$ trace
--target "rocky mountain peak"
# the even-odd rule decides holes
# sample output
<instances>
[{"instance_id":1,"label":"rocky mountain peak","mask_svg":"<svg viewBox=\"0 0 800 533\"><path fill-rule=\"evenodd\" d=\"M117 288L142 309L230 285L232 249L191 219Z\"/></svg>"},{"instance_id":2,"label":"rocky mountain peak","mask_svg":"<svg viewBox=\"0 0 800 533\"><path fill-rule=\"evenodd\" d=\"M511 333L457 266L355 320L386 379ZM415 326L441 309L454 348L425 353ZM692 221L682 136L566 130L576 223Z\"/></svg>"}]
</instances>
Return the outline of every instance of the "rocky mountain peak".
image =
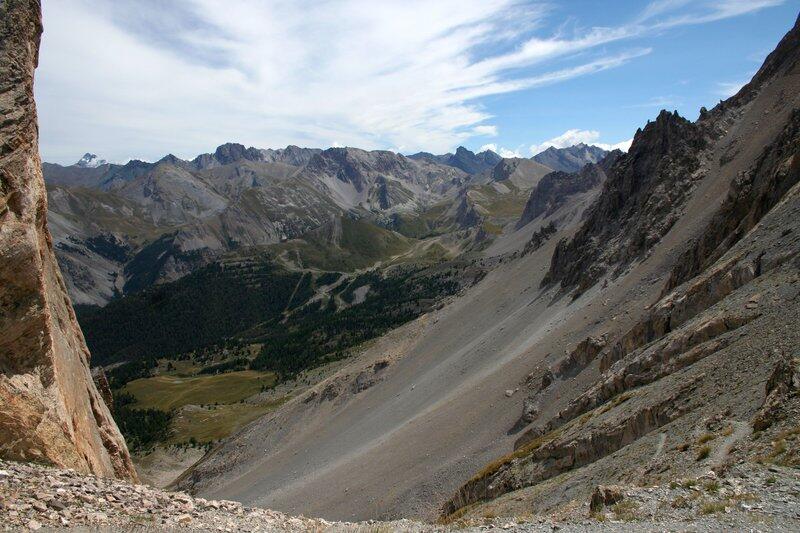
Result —
<instances>
[{"instance_id":1,"label":"rocky mountain peak","mask_svg":"<svg viewBox=\"0 0 800 533\"><path fill-rule=\"evenodd\" d=\"M634 161L641 169L644 164L650 172L655 170L654 165L658 164L659 159L663 156L681 151L699 150L705 142L700 129L696 124L679 115L677 111L671 112L663 109L654 121L648 121L645 127L637 130L628 153L628 160ZM652 172L646 175L653 176Z\"/></svg>"},{"instance_id":2,"label":"rocky mountain peak","mask_svg":"<svg viewBox=\"0 0 800 533\"><path fill-rule=\"evenodd\" d=\"M563 148L550 147L536 155L532 159L555 170L569 173L579 171L584 165L592 163L598 163L607 153L604 149L583 143L579 143L575 145Z\"/></svg>"},{"instance_id":3,"label":"rocky mountain peak","mask_svg":"<svg viewBox=\"0 0 800 533\"><path fill-rule=\"evenodd\" d=\"M86 152L80 160L75 163L74 166L85 168L96 168L103 165L107 165L107 161L104 159L100 159L97 155Z\"/></svg>"},{"instance_id":4,"label":"rocky mountain peak","mask_svg":"<svg viewBox=\"0 0 800 533\"><path fill-rule=\"evenodd\" d=\"M241 144L237 143L226 143L217 147L213 154L206 153L198 155L191 163L198 169L202 169L213 168L243 160L256 161L263 161L264 157L261 151L252 147L248 148Z\"/></svg>"},{"instance_id":5,"label":"rocky mountain peak","mask_svg":"<svg viewBox=\"0 0 800 533\"><path fill-rule=\"evenodd\" d=\"M641 256L665 234L674 223L692 185L692 176L699 166L699 156L706 143L702 128L673 112L662 110L656 119L637 131L628 154L617 156L607 171L608 176L601 195L588 213L586 222L570 241L560 242L552 258L550 270L543 283L559 281L564 288L577 288L579 293L591 286L606 273L612 265L620 267Z\"/></svg>"},{"instance_id":6,"label":"rocky mountain peak","mask_svg":"<svg viewBox=\"0 0 800 533\"><path fill-rule=\"evenodd\" d=\"M229 164L244 159L254 161L258 161L262 159L261 153L256 149L252 147L248 148L241 144L235 143L226 143L216 148L214 155L215 159L221 164Z\"/></svg>"},{"instance_id":7,"label":"rocky mountain peak","mask_svg":"<svg viewBox=\"0 0 800 533\"><path fill-rule=\"evenodd\" d=\"M363 191L368 185L370 175L377 174L404 175L412 169L412 163L402 155L387 151L369 151L348 147L333 147L313 156L309 161L305 169L306 175L331 175L343 182L352 184L357 191Z\"/></svg>"},{"instance_id":8,"label":"rocky mountain peak","mask_svg":"<svg viewBox=\"0 0 800 533\"><path fill-rule=\"evenodd\" d=\"M187 163L173 154L168 154L160 159L157 163L166 163L179 166Z\"/></svg>"},{"instance_id":9,"label":"rocky mountain peak","mask_svg":"<svg viewBox=\"0 0 800 533\"><path fill-rule=\"evenodd\" d=\"M462 146L459 146L454 154L448 158L446 164L460 169L469 174L475 174L490 170L503 159L499 155L489 149L477 154Z\"/></svg>"}]
</instances>

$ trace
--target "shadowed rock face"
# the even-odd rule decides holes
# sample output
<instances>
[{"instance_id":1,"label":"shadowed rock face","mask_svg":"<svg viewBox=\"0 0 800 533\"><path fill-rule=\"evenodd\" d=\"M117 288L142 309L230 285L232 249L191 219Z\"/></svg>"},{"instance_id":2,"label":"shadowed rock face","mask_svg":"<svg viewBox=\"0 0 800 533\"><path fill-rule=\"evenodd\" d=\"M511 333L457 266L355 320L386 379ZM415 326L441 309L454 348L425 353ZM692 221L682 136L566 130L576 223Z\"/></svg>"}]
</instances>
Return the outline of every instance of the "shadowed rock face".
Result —
<instances>
[{"instance_id":1,"label":"shadowed rock face","mask_svg":"<svg viewBox=\"0 0 800 533\"><path fill-rule=\"evenodd\" d=\"M542 215L549 216L568 201L570 197L589 190L602 184L606 178L606 172L619 158L623 154L619 151L610 152L599 164L590 163L586 165L579 171L572 173L557 171L550 173L543 177L532 191L521 217L516 228L520 228Z\"/></svg>"},{"instance_id":2,"label":"shadowed rock face","mask_svg":"<svg viewBox=\"0 0 800 533\"><path fill-rule=\"evenodd\" d=\"M608 177L601 195L589 213L586 222L571 240L560 242L552 258L549 272L544 283L560 282L562 287L582 292L590 287L612 268L619 268L642 256L666 234L679 217L680 211L695 181L700 178L698 155L707 142L701 128L675 113L662 111L656 120L637 132L628 153L616 160L607 172Z\"/></svg>"},{"instance_id":3,"label":"shadowed rock face","mask_svg":"<svg viewBox=\"0 0 800 533\"><path fill-rule=\"evenodd\" d=\"M6 0L0 4L0 167L0 458L41 461L101 476L135 480L136 475L124 441L93 381L89 369L89 355L54 257L51 239L46 222L47 202L38 149L37 117L33 94L33 73L38 61L38 50L42 28L40 3L35 0Z\"/></svg>"}]
</instances>

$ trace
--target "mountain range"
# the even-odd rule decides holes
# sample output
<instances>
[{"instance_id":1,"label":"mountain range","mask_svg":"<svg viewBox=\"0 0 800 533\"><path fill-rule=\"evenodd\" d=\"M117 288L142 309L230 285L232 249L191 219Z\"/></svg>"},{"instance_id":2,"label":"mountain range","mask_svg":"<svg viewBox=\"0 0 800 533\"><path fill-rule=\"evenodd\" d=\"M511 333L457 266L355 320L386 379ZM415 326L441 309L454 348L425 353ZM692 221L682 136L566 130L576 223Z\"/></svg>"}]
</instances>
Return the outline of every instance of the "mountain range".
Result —
<instances>
[{"instance_id":1,"label":"mountain range","mask_svg":"<svg viewBox=\"0 0 800 533\"><path fill-rule=\"evenodd\" d=\"M696 121L664 109L635 131L629 151L602 152L586 146L547 150L538 158L500 158L491 152L405 155L348 148L271 150L228 144L188 161L169 155L156 162L105 163L90 152L71 166L40 164L33 82L43 25L37 0L0 2L0 85L9 104L0 111L0 519L11 528L72 527L365 531L736 530L798 530L800 425L800 16L746 86L711 109L701 108Z\"/></svg>"},{"instance_id":2,"label":"mountain range","mask_svg":"<svg viewBox=\"0 0 800 533\"><path fill-rule=\"evenodd\" d=\"M453 155L416 154L409 157L386 151L366 151L353 148L308 149L291 146L278 150L249 148L231 142L187 162L169 154L153 164L133 159L123 165L109 164L89 153L72 166L43 163L49 198L50 220L58 257L71 296L76 303L102 305L114 297L158 283L177 279L222 253L254 246L264 246L294 240L343 216L368 219L391 230L433 222L440 232L455 220L472 220L467 226L477 226L479 219L449 210L462 202L464 210L473 210L469 192L483 184L508 182L517 190L526 190L551 169L530 160L504 160L490 151L475 154L461 146ZM491 191L491 202L511 191ZM430 213L439 209L445 214L432 222ZM475 236L458 238L460 246Z\"/></svg>"},{"instance_id":3,"label":"mountain range","mask_svg":"<svg viewBox=\"0 0 800 533\"><path fill-rule=\"evenodd\" d=\"M554 170L565 172L577 172L588 163L597 163L601 161L607 152L607 151L599 147L587 145L583 143L580 143L569 147L561 148L550 147L533 157L533 160Z\"/></svg>"}]
</instances>

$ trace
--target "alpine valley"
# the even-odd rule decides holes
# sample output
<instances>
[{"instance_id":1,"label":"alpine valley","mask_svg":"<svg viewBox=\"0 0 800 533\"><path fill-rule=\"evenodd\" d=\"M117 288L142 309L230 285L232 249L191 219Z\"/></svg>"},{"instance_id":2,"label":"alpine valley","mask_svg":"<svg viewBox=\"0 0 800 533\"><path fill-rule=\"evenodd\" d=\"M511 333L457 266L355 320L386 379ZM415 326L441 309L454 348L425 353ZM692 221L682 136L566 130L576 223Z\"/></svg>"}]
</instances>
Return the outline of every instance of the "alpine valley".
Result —
<instances>
[{"instance_id":1,"label":"alpine valley","mask_svg":"<svg viewBox=\"0 0 800 533\"><path fill-rule=\"evenodd\" d=\"M4 0L0 7L0 123L0 527L142 530L405 531L800 530L800 222L800 18L737 94L690 119L664 109L635 132L628 152L581 144L505 159L493 151L409 154L354 148L258 148L230 142L188 161L169 154L157 161L114 164L90 152L69 166L40 162L33 80L42 25L36 0Z\"/></svg>"}]
</instances>

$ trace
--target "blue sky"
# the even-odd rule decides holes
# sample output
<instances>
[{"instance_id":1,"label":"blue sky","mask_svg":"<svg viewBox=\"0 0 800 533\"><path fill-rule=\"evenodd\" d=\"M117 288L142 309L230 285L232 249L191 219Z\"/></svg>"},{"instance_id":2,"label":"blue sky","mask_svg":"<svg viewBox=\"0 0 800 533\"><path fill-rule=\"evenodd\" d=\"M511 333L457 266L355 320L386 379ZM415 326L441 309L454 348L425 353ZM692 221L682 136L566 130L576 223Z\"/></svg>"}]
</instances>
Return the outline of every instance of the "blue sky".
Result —
<instances>
[{"instance_id":1,"label":"blue sky","mask_svg":"<svg viewBox=\"0 0 800 533\"><path fill-rule=\"evenodd\" d=\"M153 0L44 0L44 34L36 85L43 159L70 164L88 150L117 163L133 158L156 160L168 152L187 159L229 141L266 148L293 145L324 147L339 145L410 152L421 150L442 153L462 144L474 150L489 146L506 155L529 156L549 145L564 146L580 142L623 147L637 129L664 107L694 119L701 105L710 107L746 82L796 19L800 3L796 0L515 1L511 0L366 1L360 0L325 1L183 0L164 3Z\"/></svg>"}]
</instances>

